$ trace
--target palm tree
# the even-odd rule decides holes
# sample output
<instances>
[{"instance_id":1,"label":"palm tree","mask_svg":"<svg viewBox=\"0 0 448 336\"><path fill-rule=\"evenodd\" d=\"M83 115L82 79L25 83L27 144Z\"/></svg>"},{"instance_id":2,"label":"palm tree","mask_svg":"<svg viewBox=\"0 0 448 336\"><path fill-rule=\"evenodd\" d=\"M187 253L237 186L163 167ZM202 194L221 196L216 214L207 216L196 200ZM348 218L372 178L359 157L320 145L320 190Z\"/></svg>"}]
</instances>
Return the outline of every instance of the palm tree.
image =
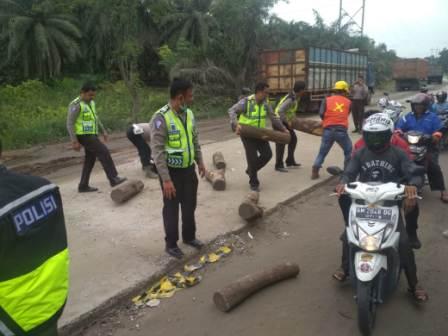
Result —
<instances>
[{"instance_id":1,"label":"palm tree","mask_svg":"<svg viewBox=\"0 0 448 336\"><path fill-rule=\"evenodd\" d=\"M37 3L31 0L0 0L0 31L5 34L8 52L8 62L19 60L23 67L23 74L26 78L30 76L36 76L45 79L59 75L64 64L74 62L81 54L78 41L81 37L81 32L69 16L58 13L50 3Z\"/></svg>"},{"instance_id":2,"label":"palm tree","mask_svg":"<svg viewBox=\"0 0 448 336\"><path fill-rule=\"evenodd\" d=\"M162 27L166 33L162 36L166 39L175 38L176 41L183 39L188 41L194 45L198 46L205 50L207 49L209 38L209 30L218 23L217 22L210 12L213 0L174 0L172 4L175 10L174 12L165 16L162 21Z\"/></svg>"}]
</instances>

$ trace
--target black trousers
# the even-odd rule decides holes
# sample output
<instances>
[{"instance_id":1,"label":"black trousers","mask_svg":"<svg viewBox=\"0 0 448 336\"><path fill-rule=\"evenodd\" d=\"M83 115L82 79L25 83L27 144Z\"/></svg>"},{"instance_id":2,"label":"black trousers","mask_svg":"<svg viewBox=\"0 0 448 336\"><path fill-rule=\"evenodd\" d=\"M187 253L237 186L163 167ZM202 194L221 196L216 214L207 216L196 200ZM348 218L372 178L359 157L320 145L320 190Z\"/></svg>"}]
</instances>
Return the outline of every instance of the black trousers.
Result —
<instances>
[{"instance_id":1,"label":"black trousers","mask_svg":"<svg viewBox=\"0 0 448 336\"><path fill-rule=\"evenodd\" d=\"M270 147L269 142L263 140L255 139L251 138L241 137L241 139L245 149L247 164L248 165L247 172L249 176L249 182L250 186L254 187L258 187L260 183L258 179L257 172L261 169L271 160L272 156L272 151Z\"/></svg>"},{"instance_id":2,"label":"black trousers","mask_svg":"<svg viewBox=\"0 0 448 336\"><path fill-rule=\"evenodd\" d=\"M360 130L362 130L362 126L364 115L365 104L365 100L355 99L353 100L352 101L352 116L355 127L355 129Z\"/></svg>"},{"instance_id":3,"label":"black trousers","mask_svg":"<svg viewBox=\"0 0 448 336\"><path fill-rule=\"evenodd\" d=\"M439 152L435 149L430 153L428 154L427 163L427 167L426 167L428 179L430 186L431 190L436 191L446 191L443 173L440 166L438 159Z\"/></svg>"},{"instance_id":4,"label":"black trousers","mask_svg":"<svg viewBox=\"0 0 448 336\"><path fill-rule=\"evenodd\" d=\"M83 187L89 185L90 176L93 168L95 164L97 157L102 165L108 179L112 181L118 174L110 153L108 149L100 140L97 135L77 135L77 138L80 144L84 147L85 153L85 159L84 163L80 182L79 186Z\"/></svg>"},{"instance_id":5,"label":"black trousers","mask_svg":"<svg viewBox=\"0 0 448 336\"><path fill-rule=\"evenodd\" d=\"M151 151L150 147L143 137L142 133L137 135L133 133L133 127L131 126L127 131L127 137L132 144L136 147L139 155L142 166L142 167L146 167L151 165Z\"/></svg>"},{"instance_id":6,"label":"black trousers","mask_svg":"<svg viewBox=\"0 0 448 336\"><path fill-rule=\"evenodd\" d=\"M166 246L169 248L176 247L179 236L179 205L181 209L182 223L182 237L184 241L190 241L196 239L196 231L195 212L197 201L198 180L195 169L195 164L188 168L169 168L169 174L176 190L176 197L172 199L163 198L163 216ZM163 183L160 179L160 182L163 188Z\"/></svg>"},{"instance_id":7,"label":"black trousers","mask_svg":"<svg viewBox=\"0 0 448 336\"><path fill-rule=\"evenodd\" d=\"M403 269L407 279L409 288L414 289L418 281L417 276L417 269L415 261L415 257L413 249L410 247L408 238L407 227L405 231L401 215L399 221L397 230L400 234L399 248L399 252L402 269ZM350 254L349 246L346 234L344 230L340 238L342 242L342 253L341 268L344 270L345 274L349 274ZM342 195L339 199L339 204L344 218L345 226L348 226L349 212L351 204L351 199L346 195ZM412 211L406 215L406 222L408 217L418 215L418 206L416 206L416 210ZM415 225L417 225L417 219L415 218Z\"/></svg>"},{"instance_id":8,"label":"black trousers","mask_svg":"<svg viewBox=\"0 0 448 336\"><path fill-rule=\"evenodd\" d=\"M288 124L284 123L284 125L288 130L290 134L291 138L291 140L289 144L288 145L288 155L286 161L286 165L291 165L296 163L295 161L294 154L297 144L297 136L294 130L290 128L289 128ZM283 168L284 166L283 157L284 159L284 153L286 145L284 144L278 144L277 142L276 147L276 163L275 167L278 168Z\"/></svg>"}]
</instances>

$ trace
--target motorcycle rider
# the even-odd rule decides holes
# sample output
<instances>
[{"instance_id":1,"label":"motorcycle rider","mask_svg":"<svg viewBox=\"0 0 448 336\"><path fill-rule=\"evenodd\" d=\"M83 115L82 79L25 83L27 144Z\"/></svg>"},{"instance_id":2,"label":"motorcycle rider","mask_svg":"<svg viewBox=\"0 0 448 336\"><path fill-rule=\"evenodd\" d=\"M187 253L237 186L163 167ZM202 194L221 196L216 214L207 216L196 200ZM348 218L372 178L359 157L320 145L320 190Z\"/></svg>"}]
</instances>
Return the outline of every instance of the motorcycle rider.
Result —
<instances>
[{"instance_id":1,"label":"motorcycle rider","mask_svg":"<svg viewBox=\"0 0 448 336\"><path fill-rule=\"evenodd\" d=\"M435 145L428 149L428 153L426 165L427 174L431 190L436 190L441 192L440 198L443 203L448 203L448 194L445 188L444 176L438 161L438 157L439 151L437 146L442 136L441 130L443 126L439 117L434 113L429 111L430 103L430 99L426 94L418 93L411 101L411 105L412 111L399 119L396 128L399 132L418 131L424 134L431 136L434 144Z\"/></svg>"},{"instance_id":2,"label":"motorcycle rider","mask_svg":"<svg viewBox=\"0 0 448 336\"><path fill-rule=\"evenodd\" d=\"M438 116L448 114L448 110L447 93L446 91L438 91L436 94L436 101L433 106L433 110L435 111Z\"/></svg>"},{"instance_id":3,"label":"motorcycle rider","mask_svg":"<svg viewBox=\"0 0 448 336\"><path fill-rule=\"evenodd\" d=\"M418 237L417 232L418 224L419 210L418 203L414 208L408 209L405 213L406 230L408 235L410 245L414 249L421 249L421 243ZM408 144L398 133L393 133L390 142L391 145L401 149L407 154L408 158L412 161L413 157ZM348 208L352 200L347 196L343 195L343 196L339 198L339 201L341 209ZM365 142L363 138L361 138L355 143L353 151L352 156L359 150L365 147ZM365 118L368 118L373 115L380 115L384 118L389 118L387 114L382 113L377 110L368 110L365 114ZM344 213L344 218L346 223L348 223L348 219ZM348 201L348 206L343 203L347 203Z\"/></svg>"},{"instance_id":4,"label":"motorcycle rider","mask_svg":"<svg viewBox=\"0 0 448 336\"><path fill-rule=\"evenodd\" d=\"M369 117L363 125L363 136L366 146L356 152L348 164L336 188L337 194L342 197L347 183L353 182L358 178L361 183L376 182L385 183L389 182L406 183L405 190L404 209L411 209L416 206L417 187L423 183L421 177L412 175L411 170L412 164L405 152L395 146L390 145L394 127L391 119L381 114L376 114ZM401 261L408 283L409 291L418 302L428 301L428 294L418 283L414 252L410 246L407 234L403 224L403 218L399 218L398 230L400 234L399 252ZM349 273L349 265L350 261L349 248L346 235L344 233L342 237L343 249L341 269L337 270L333 277L340 281L344 281ZM343 210L344 218L348 218L350 203L345 202Z\"/></svg>"}]
</instances>

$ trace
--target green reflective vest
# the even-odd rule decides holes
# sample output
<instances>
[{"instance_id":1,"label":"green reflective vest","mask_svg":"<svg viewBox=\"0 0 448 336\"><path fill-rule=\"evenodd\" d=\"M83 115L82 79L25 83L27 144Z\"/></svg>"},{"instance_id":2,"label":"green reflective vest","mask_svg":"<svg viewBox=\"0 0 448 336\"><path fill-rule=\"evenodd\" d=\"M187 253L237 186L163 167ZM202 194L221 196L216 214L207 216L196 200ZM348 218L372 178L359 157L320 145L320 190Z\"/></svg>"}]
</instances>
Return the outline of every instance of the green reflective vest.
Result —
<instances>
[{"instance_id":1,"label":"green reflective vest","mask_svg":"<svg viewBox=\"0 0 448 336\"><path fill-rule=\"evenodd\" d=\"M68 283L69 259L62 203L58 187L40 178L16 174L8 171L0 172L0 233L1 241L0 254L0 335L17 336L30 335L37 335L40 328L46 328L48 323L54 323L62 313L68 294Z\"/></svg>"},{"instance_id":2,"label":"green reflective vest","mask_svg":"<svg viewBox=\"0 0 448 336\"><path fill-rule=\"evenodd\" d=\"M167 155L167 166L174 168L187 168L193 165L195 161L195 149L193 139L195 131L195 121L193 113L190 109L187 109L185 117L185 122L167 105L157 112L163 115L164 117L167 129L167 135L165 143L165 148Z\"/></svg>"},{"instance_id":3,"label":"green reflective vest","mask_svg":"<svg viewBox=\"0 0 448 336\"><path fill-rule=\"evenodd\" d=\"M91 101L89 105L83 101L78 96L71 104L80 104L80 112L77 119L75 123L75 133L78 135L98 135L98 122L95 105L95 101Z\"/></svg>"},{"instance_id":4,"label":"green reflective vest","mask_svg":"<svg viewBox=\"0 0 448 336\"><path fill-rule=\"evenodd\" d=\"M287 121L291 121L296 115L296 114L298 107L298 100L291 95L293 94L288 94L284 96L277 105L276 109L275 110L275 114L279 117L280 117L279 112L281 106L288 98L292 98L293 99L293 103L290 107L286 112L285 114L286 118Z\"/></svg>"},{"instance_id":5,"label":"green reflective vest","mask_svg":"<svg viewBox=\"0 0 448 336\"><path fill-rule=\"evenodd\" d=\"M239 124L253 126L253 127L264 128L266 127L267 107L267 103L263 102L262 104L258 104L255 99L255 95L252 95L248 97L247 96L246 101L245 112L240 115L238 120Z\"/></svg>"}]
</instances>

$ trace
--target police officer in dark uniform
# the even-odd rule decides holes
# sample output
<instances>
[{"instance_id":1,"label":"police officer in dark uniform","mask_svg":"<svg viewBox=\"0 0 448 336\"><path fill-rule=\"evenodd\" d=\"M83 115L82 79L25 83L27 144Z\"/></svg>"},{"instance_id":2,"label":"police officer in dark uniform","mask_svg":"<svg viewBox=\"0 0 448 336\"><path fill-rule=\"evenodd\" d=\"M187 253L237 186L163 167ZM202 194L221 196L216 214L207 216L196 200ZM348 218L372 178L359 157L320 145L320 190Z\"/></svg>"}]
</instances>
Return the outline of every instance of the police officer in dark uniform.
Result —
<instances>
[{"instance_id":1,"label":"police officer in dark uniform","mask_svg":"<svg viewBox=\"0 0 448 336\"><path fill-rule=\"evenodd\" d=\"M198 134L193 113L188 106L193 102L193 87L191 82L181 79L175 79L172 83L170 89L170 102L155 113L150 123L151 148L153 157L160 179L163 192L163 217L165 232L166 252L172 256L181 259L184 254L177 244L179 237L178 223L179 219L179 204L182 212L182 234L183 242L198 249L204 244L196 238L196 231L195 212L197 201L198 180L195 169L195 162L197 163L199 172L202 178L205 174L205 168L202 158L202 154L198 139Z\"/></svg>"},{"instance_id":2,"label":"police officer in dark uniform","mask_svg":"<svg viewBox=\"0 0 448 336\"><path fill-rule=\"evenodd\" d=\"M65 224L61 198L58 187L45 179L38 177L16 174L7 170L5 166L0 164L0 335L11 336L30 335L35 336L52 336L57 335L57 322L62 313L68 294L68 280L69 260ZM0 141L0 157L1 155L1 139Z\"/></svg>"}]
</instances>

